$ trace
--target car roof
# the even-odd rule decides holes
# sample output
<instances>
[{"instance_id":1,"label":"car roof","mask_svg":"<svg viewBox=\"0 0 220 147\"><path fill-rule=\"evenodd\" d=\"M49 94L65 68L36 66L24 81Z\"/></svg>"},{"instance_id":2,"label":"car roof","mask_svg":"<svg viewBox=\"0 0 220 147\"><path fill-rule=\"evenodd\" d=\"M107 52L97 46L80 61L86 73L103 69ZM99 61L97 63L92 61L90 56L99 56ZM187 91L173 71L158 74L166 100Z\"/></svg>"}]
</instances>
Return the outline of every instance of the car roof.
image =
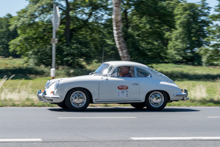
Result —
<instances>
[{"instance_id":1,"label":"car roof","mask_svg":"<svg viewBox=\"0 0 220 147\"><path fill-rule=\"evenodd\" d=\"M146 68L147 67L148 69L148 66L145 65L140 63L129 61L109 61L107 62L103 62L114 66L141 66Z\"/></svg>"}]
</instances>

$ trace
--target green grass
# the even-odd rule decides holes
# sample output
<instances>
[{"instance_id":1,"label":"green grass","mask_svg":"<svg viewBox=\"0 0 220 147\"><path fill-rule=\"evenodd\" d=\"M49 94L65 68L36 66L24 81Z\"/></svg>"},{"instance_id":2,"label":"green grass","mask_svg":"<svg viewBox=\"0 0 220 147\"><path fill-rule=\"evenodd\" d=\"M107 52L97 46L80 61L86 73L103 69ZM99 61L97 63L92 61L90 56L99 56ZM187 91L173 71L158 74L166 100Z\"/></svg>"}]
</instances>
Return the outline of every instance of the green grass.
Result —
<instances>
[{"instance_id":1,"label":"green grass","mask_svg":"<svg viewBox=\"0 0 220 147\"><path fill-rule=\"evenodd\" d=\"M47 106L54 106L56 105L46 104L37 100L36 93L39 89L44 89L45 82L50 79L50 69L43 67L31 67L25 63L23 59L0 58L0 76L1 80L6 74L9 77L15 74L15 76L10 80L3 81L5 80L0 81L0 107L7 106L5 107L18 106L32 106L36 107ZM154 64L148 66L153 66L153 68L163 73L172 79L180 88L187 89L189 92L190 101L180 101L176 102L168 103L168 106L220 106L220 67L210 67L194 66L186 65L164 64ZM56 78L69 77L88 74L96 69L100 64L94 61L92 64L88 65L83 62L85 69L76 69L64 67L60 67L56 72ZM94 105L93 103L92 107L97 106L103 106L107 107L114 106L130 106L128 105L108 104L104 104Z\"/></svg>"},{"instance_id":2,"label":"green grass","mask_svg":"<svg viewBox=\"0 0 220 147\"><path fill-rule=\"evenodd\" d=\"M205 81L216 80L219 78L220 80L220 66L211 66L207 67L199 66L183 65L169 64L152 64L153 68L163 73L170 78L174 80L181 80L179 81L188 80L194 80L201 81L199 80Z\"/></svg>"},{"instance_id":3,"label":"green grass","mask_svg":"<svg viewBox=\"0 0 220 147\"><path fill-rule=\"evenodd\" d=\"M24 63L24 59L18 58L0 58L0 69L11 69L21 67L27 66L28 65Z\"/></svg>"},{"instance_id":4,"label":"green grass","mask_svg":"<svg viewBox=\"0 0 220 147\"><path fill-rule=\"evenodd\" d=\"M170 71L175 72L175 71L178 72L186 72L192 74L203 74L201 75L210 74L220 74L220 66L207 66L209 67L200 66L184 65L173 64L169 63L170 64L152 64L151 67L152 65L154 69L161 71L172 72Z\"/></svg>"},{"instance_id":5,"label":"green grass","mask_svg":"<svg viewBox=\"0 0 220 147\"><path fill-rule=\"evenodd\" d=\"M50 77L50 68L48 67L41 66L33 67L27 64L24 59L3 58L0 58L0 78L2 78L6 75L9 77L13 75L16 75L12 78L15 79L30 79L30 80L41 77ZM95 63L95 62L91 65L85 65L85 64L82 60L82 63L87 67L83 69L72 68L68 67L60 66L59 69L56 69L56 77L70 77L82 75L87 75L99 66L100 64Z\"/></svg>"}]
</instances>

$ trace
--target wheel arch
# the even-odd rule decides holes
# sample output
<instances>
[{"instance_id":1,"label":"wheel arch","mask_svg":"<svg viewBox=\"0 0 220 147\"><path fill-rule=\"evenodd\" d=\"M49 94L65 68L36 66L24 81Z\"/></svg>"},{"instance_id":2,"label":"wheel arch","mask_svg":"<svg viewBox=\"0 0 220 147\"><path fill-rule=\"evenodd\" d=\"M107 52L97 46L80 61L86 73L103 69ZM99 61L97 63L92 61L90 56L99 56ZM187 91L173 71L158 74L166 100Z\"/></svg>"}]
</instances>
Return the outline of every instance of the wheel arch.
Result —
<instances>
[{"instance_id":1,"label":"wheel arch","mask_svg":"<svg viewBox=\"0 0 220 147\"><path fill-rule=\"evenodd\" d=\"M145 96L145 100L146 102L147 95L154 91L158 91L166 93L168 97L168 101L170 101L170 97L169 93L163 90L152 90L148 92Z\"/></svg>"}]
</instances>

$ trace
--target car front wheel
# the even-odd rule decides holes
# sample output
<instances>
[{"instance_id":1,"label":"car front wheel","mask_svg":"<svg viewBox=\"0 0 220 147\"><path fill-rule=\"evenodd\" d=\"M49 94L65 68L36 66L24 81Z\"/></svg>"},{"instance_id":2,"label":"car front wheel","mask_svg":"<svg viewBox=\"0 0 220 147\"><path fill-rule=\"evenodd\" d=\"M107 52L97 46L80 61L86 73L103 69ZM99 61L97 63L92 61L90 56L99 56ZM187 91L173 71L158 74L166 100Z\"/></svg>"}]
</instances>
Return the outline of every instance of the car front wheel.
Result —
<instances>
[{"instance_id":1,"label":"car front wheel","mask_svg":"<svg viewBox=\"0 0 220 147\"><path fill-rule=\"evenodd\" d=\"M90 100L90 95L88 91L84 89L78 88L80 89L74 89L69 92L68 93L65 100L65 103L69 110L77 110L79 111L84 110L88 107Z\"/></svg>"},{"instance_id":2,"label":"car front wheel","mask_svg":"<svg viewBox=\"0 0 220 147\"><path fill-rule=\"evenodd\" d=\"M166 93L161 91L153 91L149 93L148 93L146 97L146 101L145 102L147 109L154 111L159 111L163 109L164 109L165 105L166 106L168 99L168 97Z\"/></svg>"}]
</instances>

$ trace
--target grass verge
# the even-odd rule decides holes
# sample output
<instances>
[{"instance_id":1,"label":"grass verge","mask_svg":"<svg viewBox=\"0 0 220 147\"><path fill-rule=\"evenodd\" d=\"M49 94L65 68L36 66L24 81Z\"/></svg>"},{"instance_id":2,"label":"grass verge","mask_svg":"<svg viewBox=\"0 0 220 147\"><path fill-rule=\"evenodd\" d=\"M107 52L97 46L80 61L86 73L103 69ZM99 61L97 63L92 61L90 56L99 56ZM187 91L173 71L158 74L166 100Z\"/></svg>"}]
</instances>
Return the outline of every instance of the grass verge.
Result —
<instances>
[{"instance_id":1,"label":"grass verge","mask_svg":"<svg viewBox=\"0 0 220 147\"><path fill-rule=\"evenodd\" d=\"M39 89L43 89L46 81L50 79L49 75L51 71L47 68L43 67L30 67L26 64L23 63L24 59L12 59L7 58L1 59L0 57L0 80L0 100L0 107L41 107L48 106L53 107L57 105L43 103L38 101L36 93ZM167 106L220 106L220 66L212 67L192 66L186 65L164 64L152 64L153 68L163 73L172 79L180 88L187 89L189 93L190 101L181 101L169 103L168 102ZM75 76L88 74L90 72L95 70L100 64L95 62L89 65L84 64L85 69L73 69L65 67L60 67L56 72L57 77L71 77ZM131 105L127 104L90 104L91 107L101 106L106 107L129 106ZM3 76L8 75L8 78ZM10 76L14 74L16 76Z\"/></svg>"},{"instance_id":2,"label":"grass verge","mask_svg":"<svg viewBox=\"0 0 220 147\"><path fill-rule=\"evenodd\" d=\"M0 99L0 107L56 107L57 105L46 103L42 102L38 102L31 98L21 99L15 100L10 98L8 99Z\"/></svg>"}]
</instances>

